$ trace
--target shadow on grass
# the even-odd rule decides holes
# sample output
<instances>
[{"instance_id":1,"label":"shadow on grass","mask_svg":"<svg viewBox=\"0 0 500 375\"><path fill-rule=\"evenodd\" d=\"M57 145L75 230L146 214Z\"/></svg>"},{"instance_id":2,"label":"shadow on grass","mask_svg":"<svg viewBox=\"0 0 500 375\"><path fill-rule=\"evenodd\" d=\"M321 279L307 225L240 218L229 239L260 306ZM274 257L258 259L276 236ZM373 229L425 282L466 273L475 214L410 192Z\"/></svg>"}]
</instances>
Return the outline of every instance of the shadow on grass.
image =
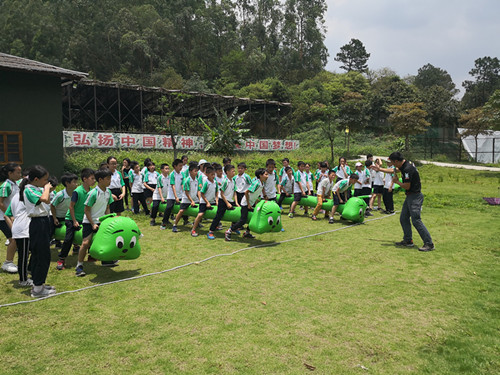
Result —
<instances>
[{"instance_id":1,"label":"shadow on grass","mask_svg":"<svg viewBox=\"0 0 500 375\"><path fill-rule=\"evenodd\" d=\"M114 281L130 278L139 275L141 269L130 270L126 270L120 271L119 266L110 268L111 267L103 267L97 264L93 265L85 266L86 277L88 277L91 282L99 284Z\"/></svg>"}]
</instances>

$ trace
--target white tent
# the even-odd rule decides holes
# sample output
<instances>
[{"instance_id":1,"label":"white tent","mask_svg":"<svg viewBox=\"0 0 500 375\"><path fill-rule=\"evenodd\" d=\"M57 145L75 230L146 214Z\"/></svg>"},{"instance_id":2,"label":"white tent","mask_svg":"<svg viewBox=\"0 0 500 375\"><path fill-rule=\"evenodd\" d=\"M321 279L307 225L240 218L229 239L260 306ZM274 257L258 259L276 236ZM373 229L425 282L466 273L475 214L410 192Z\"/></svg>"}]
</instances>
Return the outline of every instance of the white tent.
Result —
<instances>
[{"instance_id":1,"label":"white tent","mask_svg":"<svg viewBox=\"0 0 500 375\"><path fill-rule=\"evenodd\" d=\"M484 163L496 163L500 162L500 131L490 131L488 135L479 135L477 138L477 161ZM470 136L466 137L462 137L462 143L465 149L472 158L476 159L476 140L474 136ZM467 130L464 128L458 128L458 132L461 134Z\"/></svg>"}]
</instances>

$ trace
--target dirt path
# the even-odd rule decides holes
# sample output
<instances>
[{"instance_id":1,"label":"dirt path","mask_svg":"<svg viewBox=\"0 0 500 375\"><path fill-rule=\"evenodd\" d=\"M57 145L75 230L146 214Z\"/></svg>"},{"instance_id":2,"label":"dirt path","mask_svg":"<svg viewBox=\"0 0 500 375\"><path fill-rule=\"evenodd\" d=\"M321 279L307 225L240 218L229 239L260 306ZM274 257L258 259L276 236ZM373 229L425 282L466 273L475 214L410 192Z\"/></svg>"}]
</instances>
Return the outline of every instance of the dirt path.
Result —
<instances>
[{"instance_id":1,"label":"dirt path","mask_svg":"<svg viewBox=\"0 0 500 375\"><path fill-rule=\"evenodd\" d=\"M437 162L431 161L419 160L420 163L425 164L430 164L442 167L458 168L474 170L500 172L500 168L496 167L482 166L471 165L457 164L449 163ZM381 159L386 161L387 157L374 156L374 160L376 158L381 158ZM362 156L362 160L366 160L366 156Z\"/></svg>"}]
</instances>

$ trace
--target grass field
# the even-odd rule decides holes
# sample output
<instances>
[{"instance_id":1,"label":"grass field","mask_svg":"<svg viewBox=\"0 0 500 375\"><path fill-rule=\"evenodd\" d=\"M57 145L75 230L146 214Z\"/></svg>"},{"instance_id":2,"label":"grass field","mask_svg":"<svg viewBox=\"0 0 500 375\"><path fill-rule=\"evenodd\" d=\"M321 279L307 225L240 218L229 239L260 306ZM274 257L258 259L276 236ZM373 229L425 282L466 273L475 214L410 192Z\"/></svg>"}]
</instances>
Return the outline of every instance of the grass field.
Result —
<instances>
[{"instance_id":1,"label":"grass field","mask_svg":"<svg viewBox=\"0 0 500 375\"><path fill-rule=\"evenodd\" d=\"M499 267L500 237L500 207L487 205L480 197L499 195L500 177L497 173L447 169L424 165L420 170L425 198L422 216L436 243L436 251L428 253L394 247L393 243L403 238L398 216L375 215L376 220L344 229L349 223L338 220L331 226L326 221L314 222L298 214L294 219L282 216L286 232L258 235L256 240L223 241L223 232L213 242L202 236L192 239L187 228L176 234L148 225L148 219L142 216L135 218L145 235L141 240L143 254L135 261L123 261L114 270L86 264L87 277L74 277L75 256L68 258L69 269L58 272L52 263L47 281L60 291L73 290L105 282L167 269L218 254L337 229L332 232L266 247L252 248L229 257L221 257L166 273L55 297L34 303L0 308L0 374L50 373L149 374L205 373L290 374L495 374L500 367L500 273ZM27 289L17 288L17 276L1 273L0 278L0 304L30 299ZM396 196L396 208L401 207L404 194ZM423 244L418 236L414 238L417 245Z\"/></svg>"}]
</instances>

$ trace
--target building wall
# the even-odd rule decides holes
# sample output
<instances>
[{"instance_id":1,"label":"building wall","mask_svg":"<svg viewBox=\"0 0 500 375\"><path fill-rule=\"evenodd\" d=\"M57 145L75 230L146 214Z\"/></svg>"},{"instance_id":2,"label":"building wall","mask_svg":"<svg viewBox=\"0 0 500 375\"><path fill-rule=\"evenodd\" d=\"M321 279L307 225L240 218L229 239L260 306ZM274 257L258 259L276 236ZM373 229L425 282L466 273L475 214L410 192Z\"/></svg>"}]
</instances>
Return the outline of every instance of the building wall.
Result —
<instances>
[{"instance_id":1,"label":"building wall","mask_svg":"<svg viewBox=\"0 0 500 375\"><path fill-rule=\"evenodd\" d=\"M0 71L0 131L21 131L23 139L23 167L39 164L45 166L49 172L59 178L63 170L64 159L63 148L62 121L61 96L61 77L36 74Z\"/></svg>"}]
</instances>

